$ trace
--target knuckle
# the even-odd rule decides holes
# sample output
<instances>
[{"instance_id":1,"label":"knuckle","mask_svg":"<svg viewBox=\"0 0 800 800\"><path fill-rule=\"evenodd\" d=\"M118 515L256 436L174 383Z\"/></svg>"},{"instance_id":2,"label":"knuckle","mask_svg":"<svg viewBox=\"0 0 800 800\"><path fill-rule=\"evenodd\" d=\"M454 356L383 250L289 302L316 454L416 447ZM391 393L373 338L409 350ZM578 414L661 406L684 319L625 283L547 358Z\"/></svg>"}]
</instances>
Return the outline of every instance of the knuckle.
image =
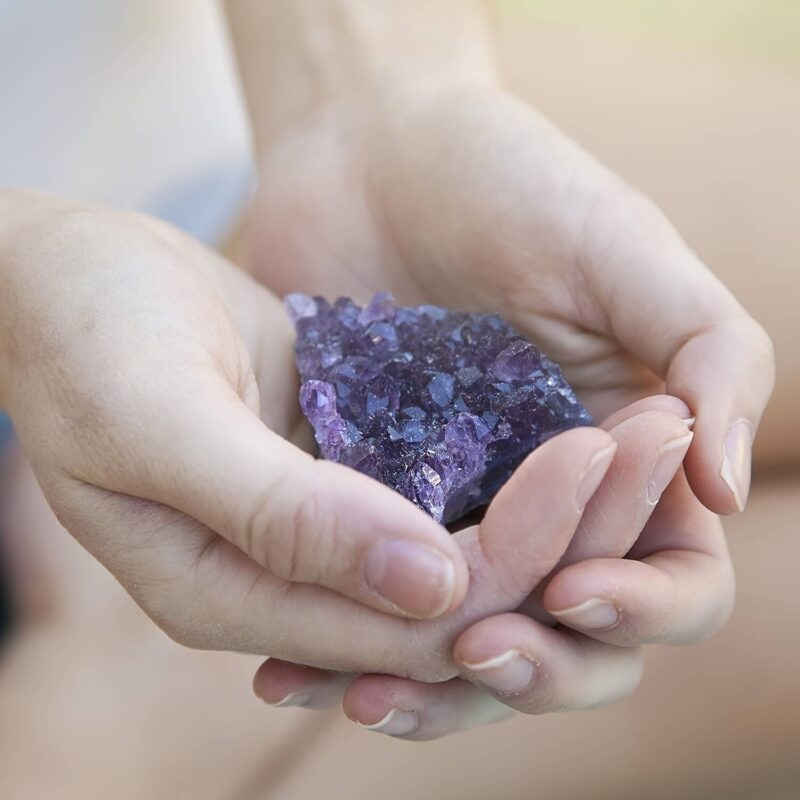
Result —
<instances>
[{"instance_id":1,"label":"knuckle","mask_svg":"<svg viewBox=\"0 0 800 800\"><path fill-rule=\"evenodd\" d=\"M325 566L332 563L337 534L334 523L329 514L325 514L325 505L320 489L312 485L296 502L289 504L289 510L284 514L278 513L276 495L286 493L286 487L279 482L259 503L246 524L245 545L247 552L258 562L276 576L291 582L317 582L322 578ZM280 506L286 507L285 501L281 501Z\"/></svg>"},{"instance_id":2,"label":"knuckle","mask_svg":"<svg viewBox=\"0 0 800 800\"><path fill-rule=\"evenodd\" d=\"M285 577L289 580L316 582L321 579L324 566L332 563L337 534L336 526L330 515L325 513L325 505L319 489L313 488L302 497L292 513L291 527L286 536L282 537L284 541L284 559Z\"/></svg>"}]
</instances>

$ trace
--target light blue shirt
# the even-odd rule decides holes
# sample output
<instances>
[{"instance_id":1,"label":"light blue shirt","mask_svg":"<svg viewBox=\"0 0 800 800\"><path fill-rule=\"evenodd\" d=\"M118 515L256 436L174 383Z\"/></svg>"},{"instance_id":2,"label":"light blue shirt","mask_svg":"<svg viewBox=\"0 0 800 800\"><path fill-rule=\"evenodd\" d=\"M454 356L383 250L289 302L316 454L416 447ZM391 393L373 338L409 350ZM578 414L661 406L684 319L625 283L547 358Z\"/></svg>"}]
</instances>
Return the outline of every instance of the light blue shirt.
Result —
<instances>
[{"instance_id":1,"label":"light blue shirt","mask_svg":"<svg viewBox=\"0 0 800 800\"><path fill-rule=\"evenodd\" d=\"M175 224L212 246L223 240L234 225L254 184L254 169L248 146L247 123L221 18L212 0L64 0L0 0L0 185L30 188L76 199L148 212ZM0 452L14 435L9 418L0 412Z\"/></svg>"}]
</instances>

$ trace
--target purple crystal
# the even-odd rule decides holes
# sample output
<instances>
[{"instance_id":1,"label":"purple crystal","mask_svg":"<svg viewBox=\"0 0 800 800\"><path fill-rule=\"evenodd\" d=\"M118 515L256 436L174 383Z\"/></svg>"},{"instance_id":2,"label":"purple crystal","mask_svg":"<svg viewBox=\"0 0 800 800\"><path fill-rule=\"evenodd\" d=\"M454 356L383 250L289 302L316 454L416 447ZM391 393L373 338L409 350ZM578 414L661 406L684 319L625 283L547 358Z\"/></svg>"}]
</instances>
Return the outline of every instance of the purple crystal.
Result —
<instances>
[{"instance_id":1,"label":"purple crystal","mask_svg":"<svg viewBox=\"0 0 800 800\"><path fill-rule=\"evenodd\" d=\"M392 487L440 521L452 522L474 508L487 504L528 453L557 432L593 422L556 365L495 314L467 314L429 305L406 308L397 306L390 294L380 293L363 309L345 297L331 305L324 299L292 293L284 302L297 331L296 358L302 382L299 404L312 425L322 457L344 463Z\"/></svg>"}]
</instances>

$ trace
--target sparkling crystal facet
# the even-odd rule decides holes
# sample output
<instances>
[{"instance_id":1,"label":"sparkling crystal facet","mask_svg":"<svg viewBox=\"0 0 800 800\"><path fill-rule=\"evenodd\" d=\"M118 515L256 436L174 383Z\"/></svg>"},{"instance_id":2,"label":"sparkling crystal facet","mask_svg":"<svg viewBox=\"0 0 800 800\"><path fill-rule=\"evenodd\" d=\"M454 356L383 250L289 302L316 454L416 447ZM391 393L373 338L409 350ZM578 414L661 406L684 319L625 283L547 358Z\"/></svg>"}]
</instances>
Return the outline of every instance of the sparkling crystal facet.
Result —
<instances>
[{"instance_id":1,"label":"sparkling crystal facet","mask_svg":"<svg viewBox=\"0 0 800 800\"><path fill-rule=\"evenodd\" d=\"M333 303L299 294L288 295L284 304L297 332L296 358L301 378L300 405L311 424L322 456L348 465L392 487L440 521L452 522L474 508L488 503L527 454L552 435L571 427L593 424L558 367L496 315L463 313L434 306L398 307L390 295L381 292L363 309L345 297Z\"/></svg>"}]
</instances>

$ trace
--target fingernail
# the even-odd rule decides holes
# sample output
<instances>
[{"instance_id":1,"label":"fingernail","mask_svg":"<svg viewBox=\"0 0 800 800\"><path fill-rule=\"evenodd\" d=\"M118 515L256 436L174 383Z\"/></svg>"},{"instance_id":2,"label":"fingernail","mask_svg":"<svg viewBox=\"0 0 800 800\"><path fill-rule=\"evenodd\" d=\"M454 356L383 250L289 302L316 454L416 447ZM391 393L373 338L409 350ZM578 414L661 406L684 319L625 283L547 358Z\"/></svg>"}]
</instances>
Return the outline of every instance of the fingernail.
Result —
<instances>
[{"instance_id":1,"label":"fingernail","mask_svg":"<svg viewBox=\"0 0 800 800\"><path fill-rule=\"evenodd\" d=\"M582 512L601 482L612 461L617 448L616 441L593 456L583 475L576 498L577 509Z\"/></svg>"},{"instance_id":2,"label":"fingernail","mask_svg":"<svg viewBox=\"0 0 800 800\"><path fill-rule=\"evenodd\" d=\"M593 598L579 605L558 611L550 611L550 613L561 621L576 627L595 630L603 630L612 628L620 621L620 611L608 601L597 598Z\"/></svg>"},{"instance_id":3,"label":"fingernail","mask_svg":"<svg viewBox=\"0 0 800 800\"><path fill-rule=\"evenodd\" d=\"M439 616L451 605L455 588L455 568L453 563L439 551L425 545L409 541L397 540L375 544L366 559L365 574L367 584L391 605L413 616L425 618Z\"/></svg>"},{"instance_id":4,"label":"fingernail","mask_svg":"<svg viewBox=\"0 0 800 800\"><path fill-rule=\"evenodd\" d=\"M678 470L693 438L694 434L690 432L668 443L663 446L651 471L646 488L646 502L651 506L656 504Z\"/></svg>"},{"instance_id":5,"label":"fingernail","mask_svg":"<svg viewBox=\"0 0 800 800\"><path fill-rule=\"evenodd\" d=\"M418 719L415 712L392 708L385 717L375 723L367 725L358 721L358 724L367 729L389 735L396 736L408 735L416 730L418 725Z\"/></svg>"},{"instance_id":6,"label":"fingernail","mask_svg":"<svg viewBox=\"0 0 800 800\"><path fill-rule=\"evenodd\" d=\"M692 430L696 421L696 417L692 416L684 420L688 429Z\"/></svg>"},{"instance_id":7,"label":"fingernail","mask_svg":"<svg viewBox=\"0 0 800 800\"><path fill-rule=\"evenodd\" d=\"M269 705L276 707L300 707L305 705L310 699L310 693L290 693L278 701L273 702L262 697L262 700Z\"/></svg>"},{"instance_id":8,"label":"fingernail","mask_svg":"<svg viewBox=\"0 0 800 800\"><path fill-rule=\"evenodd\" d=\"M507 695L519 694L529 688L535 680L536 674L536 669L532 660L515 649L511 649L493 658L480 662L462 662L464 667L472 673L480 684L497 693Z\"/></svg>"},{"instance_id":9,"label":"fingernail","mask_svg":"<svg viewBox=\"0 0 800 800\"><path fill-rule=\"evenodd\" d=\"M751 425L747 420L739 419L728 431L724 447L721 472L721 476L730 489L738 510L743 511L748 499L751 476L751 456L753 437L753 430Z\"/></svg>"}]
</instances>

